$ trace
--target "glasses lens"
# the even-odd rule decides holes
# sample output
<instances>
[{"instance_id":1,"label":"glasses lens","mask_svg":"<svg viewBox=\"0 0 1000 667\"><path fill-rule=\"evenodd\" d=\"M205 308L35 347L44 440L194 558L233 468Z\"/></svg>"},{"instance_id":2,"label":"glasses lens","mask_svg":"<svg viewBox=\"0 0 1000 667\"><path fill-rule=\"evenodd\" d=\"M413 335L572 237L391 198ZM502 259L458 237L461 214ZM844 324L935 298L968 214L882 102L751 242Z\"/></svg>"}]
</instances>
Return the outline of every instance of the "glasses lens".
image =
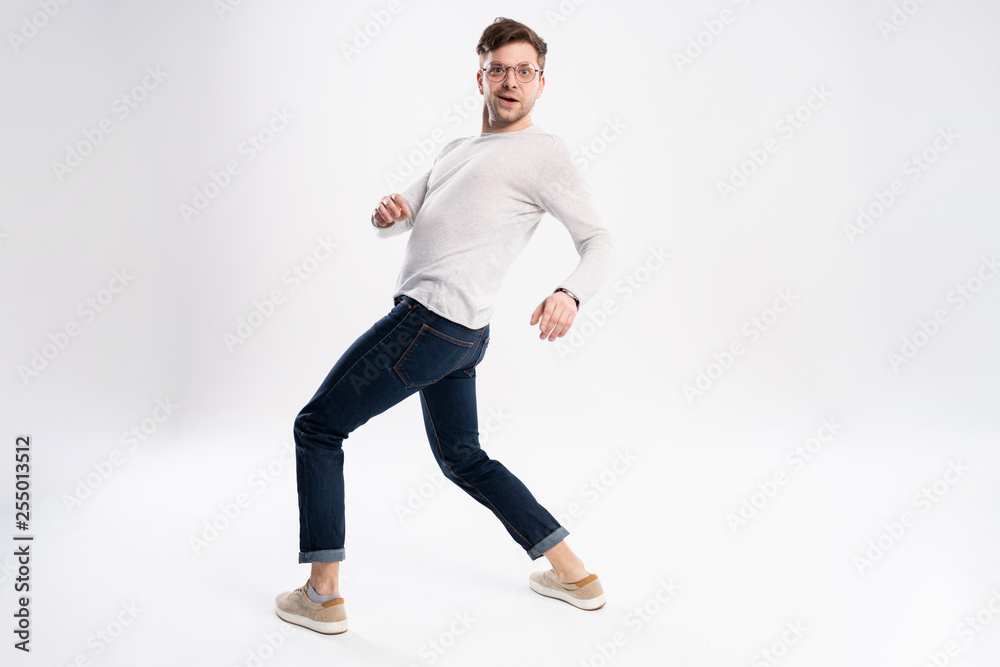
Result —
<instances>
[{"instance_id":1,"label":"glasses lens","mask_svg":"<svg viewBox=\"0 0 1000 667\"><path fill-rule=\"evenodd\" d=\"M518 65L516 71L516 77L520 82L525 83L529 82L534 78L535 72L533 67L528 62L523 62Z\"/></svg>"},{"instance_id":2,"label":"glasses lens","mask_svg":"<svg viewBox=\"0 0 1000 667\"><path fill-rule=\"evenodd\" d=\"M492 62L487 65L486 73L488 78L493 81L499 81L503 79L506 73L506 70L502 64L497 62Z\"/></svg>"}]
</instances>

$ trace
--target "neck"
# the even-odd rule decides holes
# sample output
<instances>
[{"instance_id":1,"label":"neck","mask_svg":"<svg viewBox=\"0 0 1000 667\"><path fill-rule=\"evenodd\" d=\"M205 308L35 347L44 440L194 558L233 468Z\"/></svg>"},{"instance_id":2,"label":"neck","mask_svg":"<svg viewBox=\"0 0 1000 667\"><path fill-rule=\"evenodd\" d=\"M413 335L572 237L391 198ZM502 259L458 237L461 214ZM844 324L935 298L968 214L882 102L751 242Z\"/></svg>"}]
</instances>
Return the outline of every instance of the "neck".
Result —
<instances>
[{"instance_id":1,"label":"neck","mask_svg":"<svg viewBox=\"0 0 1000 667\"><path fill-rule=\"evenodd\" d=\"M513 123L502 123L492 122L489 115L489 110L484 103L483 110L483 114L482 133L491 133L514 132L523 130L533 125L530 114Z\"/></svg>"}]
</instances>

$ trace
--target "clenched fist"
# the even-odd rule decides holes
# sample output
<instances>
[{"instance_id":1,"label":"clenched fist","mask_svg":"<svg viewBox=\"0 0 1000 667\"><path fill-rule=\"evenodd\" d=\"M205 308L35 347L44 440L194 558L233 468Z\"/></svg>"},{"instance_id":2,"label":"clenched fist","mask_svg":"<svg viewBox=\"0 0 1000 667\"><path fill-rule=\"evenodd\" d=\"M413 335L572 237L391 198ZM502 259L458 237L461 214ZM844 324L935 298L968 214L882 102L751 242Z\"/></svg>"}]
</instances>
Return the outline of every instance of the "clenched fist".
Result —
<instances>
[{"instance_id":1,"label":"clenched fist","mask_svg":"<svg viewBox=\"0 0 1000 667\"><path fill-rule=\"evenodd\" d=\"M383 197L372 215L372 223L378 227L387 227L397 222L410 217L411 213L402 195L394 192L393 194Z\"/></svg>"}]
</instances>

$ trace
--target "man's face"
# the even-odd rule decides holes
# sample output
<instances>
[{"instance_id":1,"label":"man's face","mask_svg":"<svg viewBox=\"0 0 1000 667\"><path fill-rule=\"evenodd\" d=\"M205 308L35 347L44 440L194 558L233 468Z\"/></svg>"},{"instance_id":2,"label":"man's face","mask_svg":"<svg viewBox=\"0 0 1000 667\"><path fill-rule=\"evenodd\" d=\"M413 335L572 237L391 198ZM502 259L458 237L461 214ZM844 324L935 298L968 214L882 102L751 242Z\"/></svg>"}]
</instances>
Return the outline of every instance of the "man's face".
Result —
<instances>
[{"instance_id":1,"label":"man's face","mask_svg":"<svg viewBox=\"0 0 1000 667\"><path fill-rule=\"evenodd\" d=\"M488 126L496 129L521 129L531 125L530 115L536 99L541 96L544 85L544 78L536 73L532 81L524 83L517 80L513 69L508 69L502 81L492 82L481 69L477 76L479 88L485 99L484 120L484 129ZM538 55L533 46L526 42L516 42L507 44L486 54L483 66L495 61L512 68L523 62L529 62L533 68L538 68Z\"/></svg>"}]
</instances>

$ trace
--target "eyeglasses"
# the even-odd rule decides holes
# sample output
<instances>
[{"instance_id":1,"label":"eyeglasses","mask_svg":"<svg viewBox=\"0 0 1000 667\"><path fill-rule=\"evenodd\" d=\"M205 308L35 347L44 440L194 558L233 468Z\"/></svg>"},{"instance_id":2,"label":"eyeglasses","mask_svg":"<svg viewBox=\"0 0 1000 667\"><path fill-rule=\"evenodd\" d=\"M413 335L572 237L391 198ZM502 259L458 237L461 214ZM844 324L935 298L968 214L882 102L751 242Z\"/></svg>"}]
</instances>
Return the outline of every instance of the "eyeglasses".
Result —
<instances>
[{"instance_id":1,"label":"eyeglasses","mask_svg":"<svg viewBox=\"0 0 1000 667\"><path fill-rule=\"evenodd\" d=\"M504 66L501 62L491 62L481 69L485 72L488 79L493 82L499 82L505 80L508 68L514 70L516 80L522 83L529 83L534 79L535 73L542 74L544 70L534 68L529 62L523 62L513 67Z\"/></svg>"}]
</instances>

